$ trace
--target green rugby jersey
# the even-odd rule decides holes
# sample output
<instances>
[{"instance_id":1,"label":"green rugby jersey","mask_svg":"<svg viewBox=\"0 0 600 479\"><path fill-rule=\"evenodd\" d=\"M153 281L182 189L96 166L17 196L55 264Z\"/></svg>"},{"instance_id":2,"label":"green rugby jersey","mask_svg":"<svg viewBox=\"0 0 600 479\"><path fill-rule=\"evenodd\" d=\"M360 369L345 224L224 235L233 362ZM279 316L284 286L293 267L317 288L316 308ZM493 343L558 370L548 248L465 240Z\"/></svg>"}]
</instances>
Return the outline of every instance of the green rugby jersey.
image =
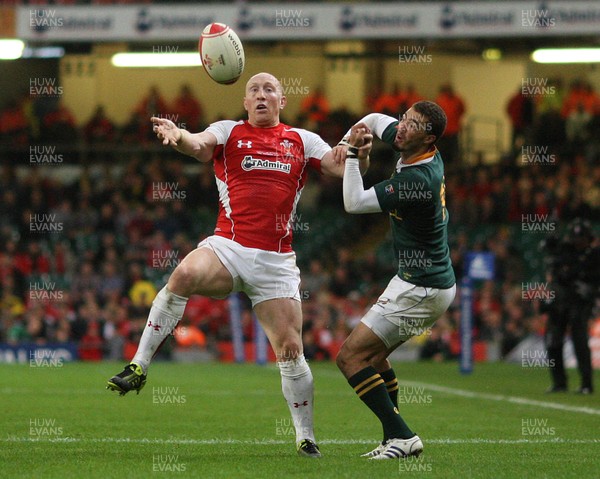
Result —
<instances>
[{"instance_id":1,"label":"green rugby jersey","mask_svg":"<svg viewBox=\"0 0 600 479\"><path fill-rule=\"evenodd\" d=\"M420 286L446 289L455 285L455 275L451 264L447 233L448 213L445 204L444 166L440 153L435 148L413 161L412 165L399 165L391 178L374 186L381 209L389 213L395 257L398 262L398 276L405 281ZM387 126L382 136L382 141L393 145L397 121ZM397 162L401 157L398 151L394 156Z\"/></svg>"}]
</instances>

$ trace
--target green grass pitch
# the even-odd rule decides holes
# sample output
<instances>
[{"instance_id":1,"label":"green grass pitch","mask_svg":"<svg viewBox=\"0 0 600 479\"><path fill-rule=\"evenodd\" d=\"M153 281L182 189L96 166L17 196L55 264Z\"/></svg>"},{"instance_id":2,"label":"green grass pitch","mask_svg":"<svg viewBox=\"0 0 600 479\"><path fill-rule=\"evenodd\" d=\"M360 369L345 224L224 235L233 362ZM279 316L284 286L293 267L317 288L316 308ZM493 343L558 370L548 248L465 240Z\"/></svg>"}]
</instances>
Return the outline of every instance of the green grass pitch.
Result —
<instances>
[{"instance_id":1,"label":"green grass pitch","mask_svg":"<svg viewBox=\"0 0 600 479\"><path fill-rule=\"evenodd\" d=\"M358 456L374 447L382 437L378 420L359 400L333 364L311 364L315 380L315 420L317 437L324 457L317 461L296 456L291 421L280 388L279 372L273 365L199 364L154 363L147 384L141 394L122 397L105 389L106 380L121 369L124 364L106 363L68 363L60 367L37 367L0 365L0 477L63 478L139 478L183 477L212 478L388 478L392 477L451 478L600 478L600 395L579 396L572 393L550 396L543 393L549 382L547 370L503 364L477 364L472 375L460 376L456 363L400 363L395 365L401 388L400 412L424 442L424 452L419 458L400 461L369 461ZM570 371L572 387L578 383L575 371Z\"/></svg>"}]
</instances>

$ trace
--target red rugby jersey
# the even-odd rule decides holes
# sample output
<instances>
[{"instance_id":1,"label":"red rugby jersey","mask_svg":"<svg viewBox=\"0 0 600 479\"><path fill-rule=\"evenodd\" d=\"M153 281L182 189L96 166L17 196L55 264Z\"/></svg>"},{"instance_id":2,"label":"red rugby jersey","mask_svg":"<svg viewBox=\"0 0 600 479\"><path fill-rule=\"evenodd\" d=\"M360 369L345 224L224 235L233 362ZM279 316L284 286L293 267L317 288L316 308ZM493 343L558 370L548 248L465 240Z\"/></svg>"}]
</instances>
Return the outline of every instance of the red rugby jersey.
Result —
<instances>
[{"instance_id":1,"label":"red rugby jersey","mask_svg":"<svg viewBox=\"0 0 600 479\"><path fill-rule=\"evenodd\" d=\"M321 171L321 159L332 148L314 133L282 124L268 128L253 127L246 121L220 121L210 125L206 130L216 136L217 144L213 156L214 169L219 195L219 213L214 234L228 238L246 247L285 253L292 251L292 227L298 201L306 180L308 167Z\"/></svg>"}]
</instances>

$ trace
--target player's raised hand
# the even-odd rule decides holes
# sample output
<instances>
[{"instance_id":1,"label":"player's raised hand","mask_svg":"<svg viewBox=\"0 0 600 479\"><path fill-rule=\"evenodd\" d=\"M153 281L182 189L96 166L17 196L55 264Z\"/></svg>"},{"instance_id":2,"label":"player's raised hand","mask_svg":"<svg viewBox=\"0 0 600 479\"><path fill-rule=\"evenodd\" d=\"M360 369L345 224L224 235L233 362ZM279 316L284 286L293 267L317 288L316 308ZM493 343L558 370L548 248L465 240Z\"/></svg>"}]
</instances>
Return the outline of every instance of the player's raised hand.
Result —
<instances>
[{"instance_id":1,"label":"player's raised hand","mask_svg":"<svg viewBox=\"0 0 600 479\"><path fill-rule=\"evenodd\" d=\"M373 136L368 126L364 123L361 122L354 125L351 129L351 134L347 142L354 147L358 148L358 158L363 159L368 157L371 149L372 145Z\"/></svg>"},{"instance_id":2,"label":"player's raised hand","mask_svg":"<svg viewBox=\"0 0 600 479\"><path fill-rule=\"evenodd\" d=\"M368 157L370 153L372 146L373 135L370 133L365 133L362 137L363 141L363 145L358 148L358 153L357 155L359 159L364 159Z\"/></svg>"},{"instance_id":3,"label":"player's raised hand","mask_svg":"<svg viewBox=\"0 0 600 479\"><path fill-rule=\"evenodd\" d=\"M361 122L352 127L350 136L344 139L336 146L332 150L334 160L336 164L341 164L345 161L349 147L355 147L359 148L359 158L365 158L369 154L372 142L372 136L369 128L365 123Z\"/></svg>"},{"instance_id":4,"label":"player's raised hand","mask_svg":"<svg viewBox=\"0 0 600 479\"><path fill-rule=\"evenodd\" d=\"M157 136L159 140L161 140L163 145L167 145L176 146L181 139L183 135L181 131L172 121L165 118L151 117L150 121L151 120L153 124L153 131Z\"/></svg>"},{"instance_id":5,"label":"player's raised hand","mask_svg":"<svg viewBox=\"0 0 600 479\"><path fill-rule=\"evenodd\" d=\"M348 146L346 145L344 141L342 141L336 146L332 148L333 158L336 165L343 164L346 158Z\"/></svg>"}]
</instances>

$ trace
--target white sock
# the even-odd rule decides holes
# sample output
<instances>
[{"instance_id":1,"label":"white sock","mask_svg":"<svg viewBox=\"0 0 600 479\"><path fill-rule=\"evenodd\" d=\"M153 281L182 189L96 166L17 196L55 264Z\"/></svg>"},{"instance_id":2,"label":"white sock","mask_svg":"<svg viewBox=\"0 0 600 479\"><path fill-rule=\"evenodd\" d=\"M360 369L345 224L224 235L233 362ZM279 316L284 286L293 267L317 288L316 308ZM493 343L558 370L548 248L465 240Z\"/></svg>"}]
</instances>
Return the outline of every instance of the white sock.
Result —
<instances>
[{"instance_id":1,"label":"white sock","mask_svg":"<svg viewBox=\"0 0 600 479\"><path fill-rule=\"evenodd\" d=\"M313 427L313 379L311 371L303 355L295 359L277 363L279 367L282 379L282 390L289 407L296 432L296 441L297 443L304 439L309 439L315 442Z\"/></svg>"},{"instance_id":2,"label":"white sock","mask_svg":"<svg viewBox=\"0 0 600 479\"><path fill-rule=\"evenodd\" d=\"M165 339L170 335L183 315L188 299L170 292L165 285L159 292L153 301L146 325L138 346L137 352L131 362L141 366L146 373L153 356Z\"/></svg>"}]
</instances>

